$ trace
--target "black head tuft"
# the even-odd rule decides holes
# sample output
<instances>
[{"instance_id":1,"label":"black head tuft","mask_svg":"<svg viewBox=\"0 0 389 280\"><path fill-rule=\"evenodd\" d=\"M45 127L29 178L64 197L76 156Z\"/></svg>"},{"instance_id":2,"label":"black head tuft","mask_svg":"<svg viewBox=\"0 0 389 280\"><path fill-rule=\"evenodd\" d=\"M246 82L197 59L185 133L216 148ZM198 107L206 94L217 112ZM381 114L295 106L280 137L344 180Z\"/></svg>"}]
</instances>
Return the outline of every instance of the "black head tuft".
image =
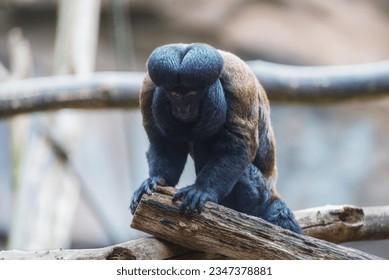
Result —
<instances>
[{"instance_id":1,"label":"black head tuft","mask_svg":"<svg viewBox=\"0 0 389 280\"><path fill-rule=\"evenodd\" d=\"M205 44L197 43L188 46L188 50L183 59L180 72L181 82L184 86L191 87L200 87L209 86L215 83L218 78L219 78L223 68L224 63L223 59L217 50L209 45Z\"/></svg>"},{"instance_id":2,"label":"black head tuft","mask_svg":"<svg viewBox=\"0 0 389 280\"><path fill-rule=\"evenodd\" d=\"M169 45L165 45L157 48L152 52L150 56L147 64L148 70L150 77L154 83L158 86L173 86L179 83L179 72L181 63L186 45L180 44L173 44Z\"/></svg>"},{"instance_id":3,"label":"black head tuft","mask_svg":"<svg viewBox=\"0 0 389 280\"><path fill-rule=\"evenodd\" d=\"M215 83L220 76L224 65L223 58L216 49L209 45L200 43L190 44L191 45L181 44L172 44L159 47L152 52L148 61L148 69L150 77L157 86L161 86L171 88L182 86L189 88L202 88L207 87Z\"/></svg>"}]
</instances>

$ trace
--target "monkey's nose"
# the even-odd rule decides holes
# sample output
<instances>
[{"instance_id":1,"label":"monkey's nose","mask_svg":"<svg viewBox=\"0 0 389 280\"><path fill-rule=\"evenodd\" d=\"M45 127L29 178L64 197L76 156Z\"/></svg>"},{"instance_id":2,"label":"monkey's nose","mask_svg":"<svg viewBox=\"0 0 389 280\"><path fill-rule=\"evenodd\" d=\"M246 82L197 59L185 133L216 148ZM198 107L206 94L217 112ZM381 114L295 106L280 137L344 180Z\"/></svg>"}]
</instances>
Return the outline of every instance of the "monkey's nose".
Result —
<instances>
[{"instance_id":1,"label":"monkey's nose","mask_svg":"<svg viewBox=\"0 0 389 280\"><path fill-rule=\"evenodd\" d=\"M196 115L192 110L190 106L184 106L176 109L175 116L180 120L184 122L189 122L194 120L196 116Z\"/></svg>"},{"instance_id":2,"label":"monkey's nose","mask_svg":"<svg viewBox=\"0 0 389 280\"><path fill-rule=\"evenodd\" d=\"M179 114L185 115L190 113L190 106L185 106L178 108L178 110Z\"/></svg>"}]
</instances>

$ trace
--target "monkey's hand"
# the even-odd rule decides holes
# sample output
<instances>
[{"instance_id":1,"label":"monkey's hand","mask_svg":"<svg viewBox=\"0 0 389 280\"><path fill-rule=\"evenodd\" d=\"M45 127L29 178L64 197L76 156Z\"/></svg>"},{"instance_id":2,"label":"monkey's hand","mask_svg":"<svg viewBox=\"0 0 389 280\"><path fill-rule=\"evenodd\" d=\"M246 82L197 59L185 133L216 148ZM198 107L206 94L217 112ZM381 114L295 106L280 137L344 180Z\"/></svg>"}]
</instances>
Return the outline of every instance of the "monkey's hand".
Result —
<instances>
[{"instance_id":1,"label":"monkey's hand","mask_svg":"<svg viewBox=\"0 0 389 280\"><path fill-rule=\"evenodd\" d=\"M180 211L185 214L191 215L195 211L200 214L206 201L211 201L216 202L218 201L218 197L216 193L212 188L200 188L195 184L179 189L172 199L174 202L181 198L185 198L184 199L180 207Z\"/></svg>"},{"instance_id":2,"label":"monkey's hand","mask_svg":"<svg viewBox=\"0 0 389 280\"><path fill-rule=\"evenodd\" d=\"M153 192L157 190L158 185L165 185L165 181L163 178L157 177L152 177L147 179L135 190L131 199L130 209L132 214L134 215L134 214L143 194L151 195Z\"/></svg>"}]
</instances>

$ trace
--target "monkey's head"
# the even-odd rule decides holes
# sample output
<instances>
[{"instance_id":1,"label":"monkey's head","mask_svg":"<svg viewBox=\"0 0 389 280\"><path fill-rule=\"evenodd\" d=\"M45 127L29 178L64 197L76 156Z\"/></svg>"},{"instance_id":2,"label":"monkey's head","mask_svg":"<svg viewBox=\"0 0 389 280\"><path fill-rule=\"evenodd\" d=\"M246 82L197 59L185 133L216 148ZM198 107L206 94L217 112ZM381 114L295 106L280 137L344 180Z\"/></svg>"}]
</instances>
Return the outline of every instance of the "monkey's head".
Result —
<instances>
[{"instance_id":1,"label":"monkey's head","mask_svg":"<svg viewBox=\"0 0 389 280\"><path fill-rule=\"evenodd\" d=\"M170 102L172 115L178 120L182 122L193 122L200 116L201 110L201 102L208 91L209 87L216 83L220 76L223 68L224 62L222 57L216 49L206 44L197 43L193 44L172 44L159 47L153 51L149 58L147 65L150 78L155 84L163 90Z\"/></svg>"}]
</instances>

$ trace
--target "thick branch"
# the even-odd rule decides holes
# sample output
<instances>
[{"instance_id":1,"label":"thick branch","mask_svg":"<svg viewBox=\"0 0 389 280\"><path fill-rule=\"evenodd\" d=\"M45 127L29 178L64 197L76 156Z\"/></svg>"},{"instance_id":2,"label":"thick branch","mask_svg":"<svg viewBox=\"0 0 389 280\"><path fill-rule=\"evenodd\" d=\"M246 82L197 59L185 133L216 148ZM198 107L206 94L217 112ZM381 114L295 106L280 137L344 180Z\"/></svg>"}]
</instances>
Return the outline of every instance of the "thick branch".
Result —
<instances>
[{"instance_id":1,"label":"thick branch","mask_svg":"<svg viewBox=\"0 0 389 280\"><path fill-rule=\"evenodd\" d=\"M360 208L353 206L326 206L317 208L295 211L296 217L303 228L305 234L334 242L342 242L354 240L364 240L389 238L388 233L389 206ZM0 251L0 259L66 259L70 260L81 259L181 259L223 258L223 256L211 254L211 255L193 251L171 243L150 237L151 238L143 238L116 245L103 248L89 249L57 250L41 251L29 252L16 250L6 251ZM175 190L168 188L164 188L159 190L168 195L172 195Z\"/></svg>"},{"instance_id":2,"label":"thick branch","mask_svg":"<svg viewBox=\"0 0 389 280\"><path fill-rule=\"evenodd\" d=\"M108 72L102 72L80 77L76 76L58 76L28 79L19 81L4 82L0 84L0 117L7 117L18 114L41 111L54 110L64 108L82 108L87 109L104 108L108 107L113 108L126 108L138 106L138 97L140 88L144 73L134 72L130 73L118 72L114 73Z\"/></svg>"},{"instance_id":3,"label":"thick branch","mask_svg":"<svg viewBox=\"0 0 389 280\"><path fill-rule=\"evenodd\" d=\"M138 96L144 73L140 72L100 72L81 78L73 76L64 76L37 78L0 83L0 117L8 117L17 114L66 108L99 108L103 107L118 108L136 107L138 103ZM342 66L310 67L289 66L259 61L248 62L252 69L267 91L270 99L274 101L297 102L333 102L357 98L375 98L389 94L389 61L358 65Z\"/></svg>"},{"instance_id":4,"label":"thick branch","mask_svg":"<svg viewBox=\"0 0 389 280\"><path fill-rule=\"evenodd\" d=\"M358 99L375 98L389 95L389 60L379 62L351 65L327 66L293 66L277 64L261 61L252 61L247 63L264 86L268 93L271 101L320 103L325 102L335 102L358 98Z\"/></svg>"},{"instance_id":5,"label":"thick branch","mask_svg":"<svg viewBox=\"0 0 389 280\"><path fill-rule=\"evenodd\" d=\"M307 209L293 212L303 229L305 234L310 236L336 243L365 240L372 240L389 239L389 206L373 207L359 207L347 205L339 206L327 205L329 206Z\"/></svg>"},{"instance_id":6,"label":"thick branch","mask_svg":"<svg viewBox=\"0 0 389 280\"><path fill-rule=\"evenodd\" d=\"M273 225L259 218L249 216L210 202L206 203L204 211L200 214L193 214L190 218L179 213L179 203L172 203L171 196L166 194L155 193L150 196L144 195L136 212L131 226L136 229L144 231L164 240L168 240L186 248L225 256L236 259L377 259L378 257L359 251L333 244L307 236L296 234Z\"/></svg>"},{"instance_id":7,"label":"thick branch","mask_svg":"<svg viewBox=\"0 0 389 280\"><path fill-rule=\"evenodd\" d=\"M188 253L190 250L181 247L168 242L152 238L143 238L107 247L95 249L78 249L70 250L62 249L42 251L22 251L16 250L4 251L0 251L0 260L20 260L25 259L32 260L36 259L47 260L85 260L92 259L96 260L111 259L136 259L140 260L161 259L167 259Z\"/></svg>"}]
</instances>

